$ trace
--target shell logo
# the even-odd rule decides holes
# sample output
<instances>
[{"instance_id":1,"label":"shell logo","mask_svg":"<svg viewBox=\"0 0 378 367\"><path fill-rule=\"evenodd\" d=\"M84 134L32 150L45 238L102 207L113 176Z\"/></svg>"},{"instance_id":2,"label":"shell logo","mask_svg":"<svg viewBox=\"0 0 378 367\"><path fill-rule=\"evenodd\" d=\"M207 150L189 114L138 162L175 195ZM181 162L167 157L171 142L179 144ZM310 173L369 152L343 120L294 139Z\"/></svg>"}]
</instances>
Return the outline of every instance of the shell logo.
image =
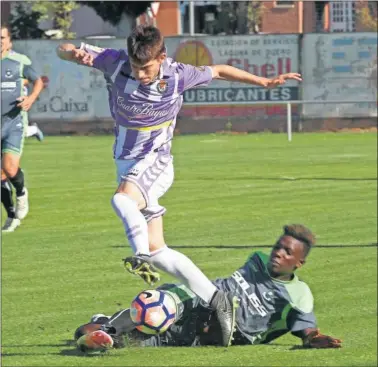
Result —
<instances>
[{"instance_id":1,"label":"shell logo","mask_svg":"<svg viewBox=\"0 0 378 367\"><path fill-rule=\"evenodd\" d=\"M210 65L213 63L212 56L209 50L203 42L197 41L187 41L180 44L177 49L174 56L175 61L196 66Z\"/></svg>"}]
</instances>

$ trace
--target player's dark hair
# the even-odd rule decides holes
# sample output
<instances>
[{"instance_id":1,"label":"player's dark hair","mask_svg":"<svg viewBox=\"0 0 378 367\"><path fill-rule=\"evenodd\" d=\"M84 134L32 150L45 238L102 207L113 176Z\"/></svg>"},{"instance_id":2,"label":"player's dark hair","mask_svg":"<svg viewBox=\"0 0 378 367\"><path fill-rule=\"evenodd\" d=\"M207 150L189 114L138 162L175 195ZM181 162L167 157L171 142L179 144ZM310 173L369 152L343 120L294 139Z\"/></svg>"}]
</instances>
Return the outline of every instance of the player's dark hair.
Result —
<instances>
[{"instance_id":1,"label":"player's dark hair","mask_svg":"<svg viewBox=\"0 0 378 367\"><path fill-rule=\"evenodd\" d=\"M133 60L141 64L143 64L152 60L153 60L165 51L164 38L158 28L152 26L138 25L127 38L127 44L128 56Z\"/></svg>"},{"instance_id":2,"label":"player's dark hair","mask_svg":"<svg viewBox=\"0 0 378 367\"><path fill-rule=\"evenodd\" d=\"M315 245L316 241L315 235L308 228L303 225L299 224L292 224L290 225L286 225L283 227L284 231L284 235L287 235L292 237L300 241L304 244L304 253L305 257L307 256L313 246Z\"/></svg>"}]
</instances>

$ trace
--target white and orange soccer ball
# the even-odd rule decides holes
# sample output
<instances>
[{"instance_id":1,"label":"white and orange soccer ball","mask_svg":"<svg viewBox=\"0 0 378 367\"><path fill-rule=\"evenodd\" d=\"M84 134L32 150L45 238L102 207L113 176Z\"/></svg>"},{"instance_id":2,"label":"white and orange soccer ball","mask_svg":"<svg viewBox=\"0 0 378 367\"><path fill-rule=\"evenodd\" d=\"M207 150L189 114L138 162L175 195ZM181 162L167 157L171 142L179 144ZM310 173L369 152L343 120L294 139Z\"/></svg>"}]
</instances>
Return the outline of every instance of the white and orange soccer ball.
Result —
<instances>
[{"instance_id":1,"label":"white and orange soccer ball","mask_svg":"<svg viewBox=\"0 0 378 367\"><path fill-rule=\"evenodd\" d=\"M164 332L174 323L177 311L176 308L176 303L173 297L163 291L155 290L147 290L140 293L131 303L130 315L132 320L136 325L136 329L146 334L158 334Z\"/></svg>"}]
</instances>

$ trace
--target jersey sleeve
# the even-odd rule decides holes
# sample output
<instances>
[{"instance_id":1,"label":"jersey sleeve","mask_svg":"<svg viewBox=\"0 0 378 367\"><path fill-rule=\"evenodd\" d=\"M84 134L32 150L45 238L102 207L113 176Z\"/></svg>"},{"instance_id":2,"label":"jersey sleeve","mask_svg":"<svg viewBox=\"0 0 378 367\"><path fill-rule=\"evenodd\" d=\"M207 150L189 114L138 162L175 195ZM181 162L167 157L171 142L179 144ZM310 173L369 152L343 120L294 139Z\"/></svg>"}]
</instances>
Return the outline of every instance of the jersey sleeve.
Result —
<instances>
[{"instance_id":1,"label":"jersey sleeve","mask_svg":"<svg viewBox=\"0 0 378 367\"><path fill-rule=\"evenodd\" d=\"M297 279L297 280L285 285L285 287L289 295L291 307L302 313L309 313L313 311L314 301L312 293L310 289L306 283Z\"/></svg>"},{"instance_id":2,"label":"jersey sleeve","mask_svg":"<svg viewBox=\"0 0 378 367\"><path fill-rule=\"evenodd\" d=\"M308 328L316 328L316 319L313 311L314 307L314 301L312 293L310 289L306 283L302 281L298 281L292 289L288 289L292 300L291 305L292 308L287 318L287 323L288 329L292 332L299 331Z\"/></svg>"},{"instance_id":3,"label":"jersey sleeve","mask_svg":"<svg viewBox=\"0 0 378 367\"><path fill-rule=\"evenodd\" d=\"M316 318L314 314L314 312L304 313L298 311L294 309L292 309L288 316L287 321L287 325L288 329L292 332L297 332L303 330L307 328L315 328L317 327L317 323Z\"/></svg>"},{"instance_id":4,"label":"jersey sleeve","mask_svg":"<svg viewBox=\"0 0 378 367\"><path fill-rule=\"evenodd\" d=\"M213 77L212 69L208 66L203 66L197 67L188 64L178 63L177 69L179 73L181 83L180 84L179 92L182 93L189 89L201 86L206 86L212 81Z\"/></svg>"},{"instance_id":5,"label":"jersey sleeve","mask_svg":"<svg viewBox=\"0 0 378 367\"><path fill-rule=\"evenodd\" d=\"M32 64L32 63L30 59L28 57L24 56L23 59L23 64L22 77L32 82L34 82L42 76L33 69Z\"/></svg>"},{"instance_id":6,"label":"jersey sleeve","mask_svg":"<svg viewBox=\"0 0 378 367\"><path fill-rule=\"evenodd\" d=\"M113 49L103 48L88 44L81 43L80 49L85 51L94 57L93 67L107 74L112 75L118 66L121 61L120 56L121 56L121 52L117 50ZM128 61L123 59L122 59L123 62Z\"/></svg>"}]
</instances>

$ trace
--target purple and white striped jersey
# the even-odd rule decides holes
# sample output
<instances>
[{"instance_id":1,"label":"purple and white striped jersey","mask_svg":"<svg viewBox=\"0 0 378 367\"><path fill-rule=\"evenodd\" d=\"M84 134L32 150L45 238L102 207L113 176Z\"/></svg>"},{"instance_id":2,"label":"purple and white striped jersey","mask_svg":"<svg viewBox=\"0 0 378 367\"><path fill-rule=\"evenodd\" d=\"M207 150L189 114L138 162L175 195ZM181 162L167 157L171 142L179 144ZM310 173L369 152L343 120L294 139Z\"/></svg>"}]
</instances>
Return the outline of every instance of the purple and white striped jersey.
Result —
<instances>
[{"instance_id":1,"label":"purple and white striped jersey","mask_svg":"<svg viewBox=\"0 0 378 367\"><path fill-rule=\"evenodd\" d=\"M204 86L210 83L213 77L211 68L207 66L203 67L197 67L176 62L170 58L166 59L161 67L159 76L155 81L147 85L143 85L133 78L130 63L126 50L104 49L83 43L80 48L94 56L94 67L103 72L106 78L112 84L109 93L111 97L111 110L116 122L114 152L114 159L141 159L151 152L155 151L164 154L170 154L171 146L177 115L182 105L184 91L197 86Z\"/></svg>"}]
</instances>

